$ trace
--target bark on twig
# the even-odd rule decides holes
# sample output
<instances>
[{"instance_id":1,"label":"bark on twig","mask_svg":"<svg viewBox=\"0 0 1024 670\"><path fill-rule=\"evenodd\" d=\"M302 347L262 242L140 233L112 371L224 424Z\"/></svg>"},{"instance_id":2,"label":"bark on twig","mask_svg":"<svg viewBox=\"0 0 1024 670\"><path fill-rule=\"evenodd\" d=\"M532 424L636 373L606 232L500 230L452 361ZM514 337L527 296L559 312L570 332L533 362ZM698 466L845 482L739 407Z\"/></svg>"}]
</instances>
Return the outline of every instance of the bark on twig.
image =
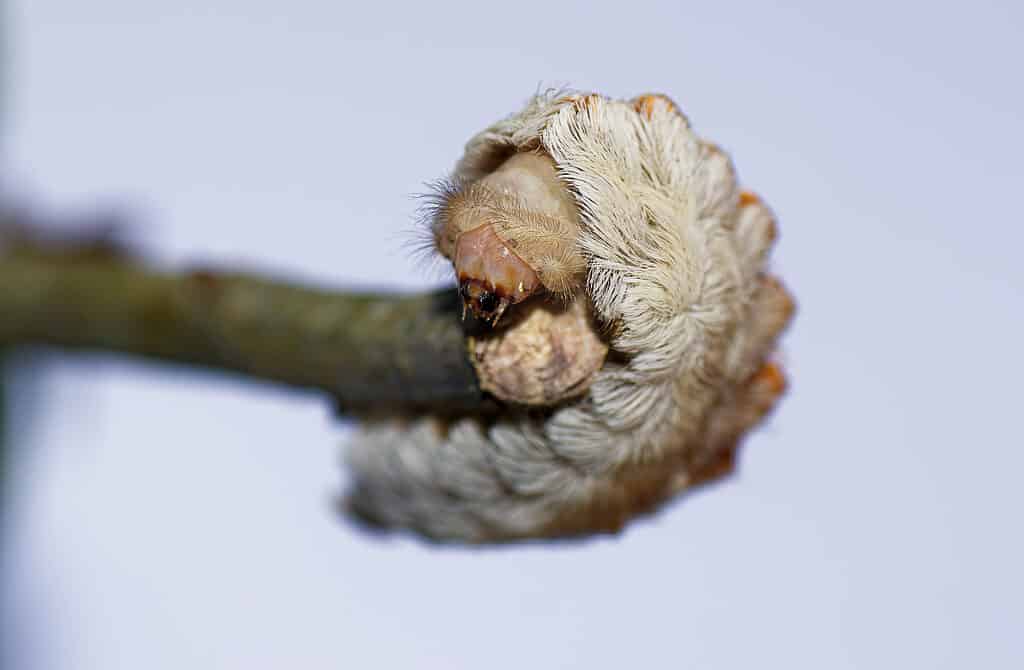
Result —
<instances>
[{"instance_id":1,"label":"bark on twig","mask_svg":"<svg viewBox=\"0 0 1024 670\"><path fill-rule=\"evenodd\" d=\"M319 290L247 274L200 269L179 274L157 271L107 245L88 239L68 244L28 243L22 238L0 244L0 346L42 345L66 349L121 353L244 375L249 378L322 391L335 397L342 411L374 412L429 411L448 413L488 409L469 360L455 290L409 296Z\"/></svg>"}]
</instances>

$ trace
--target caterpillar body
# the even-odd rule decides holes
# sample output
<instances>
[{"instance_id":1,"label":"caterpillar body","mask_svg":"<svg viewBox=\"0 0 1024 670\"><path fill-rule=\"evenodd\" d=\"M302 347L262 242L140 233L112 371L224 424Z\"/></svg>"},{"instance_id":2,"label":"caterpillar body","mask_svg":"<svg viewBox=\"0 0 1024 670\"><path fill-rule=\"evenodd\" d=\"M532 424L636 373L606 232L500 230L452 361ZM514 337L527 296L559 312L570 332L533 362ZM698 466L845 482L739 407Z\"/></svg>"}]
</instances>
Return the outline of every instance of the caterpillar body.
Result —
<instances>
[{"instance_id":1,"label":"caterpillar body","mask_svg":"<svg viewBox=\"0 0 1024 670\"><path fill-rule=\"evenodd\" d=\"M487 371L485 354L496 349L535 350L537 322L552 343L549 357L530 374L522 374L520 360L498 366L517 373L517 382L535 376L557 378L557 392L493 392L510 403L500 415L451 417L372 417L363 423L346 451L353 474L348 509L380 525L411 528L433 538L481 542L616 531L635 514L649 511L678 492L729 472L741 437L768 413L786 386L781 369L771 358L777 338L793 315L793 302L783 285L766 272L767 255L776 235L774 218L759 198L738 188L732 163L718 147L697 137L679 108L665 96L649 95L622 102L594 94L545 93L531 98L523 109L471 138L450 184L439 193L430 224L434 245L453 265L466 310L495 325L521 310L498 334L470 341ZM570 374L551 373L548 365L569 360Z\"/></svg>"}]
</instances>

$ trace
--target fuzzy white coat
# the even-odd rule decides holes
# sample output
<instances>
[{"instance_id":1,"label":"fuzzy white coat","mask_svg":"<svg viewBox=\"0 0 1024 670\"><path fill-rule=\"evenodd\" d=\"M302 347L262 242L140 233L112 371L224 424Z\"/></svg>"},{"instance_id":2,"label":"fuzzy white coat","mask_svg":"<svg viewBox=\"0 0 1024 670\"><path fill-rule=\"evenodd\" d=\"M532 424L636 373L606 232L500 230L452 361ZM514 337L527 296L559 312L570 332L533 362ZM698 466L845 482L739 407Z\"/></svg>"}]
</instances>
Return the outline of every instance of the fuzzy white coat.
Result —
<instances>
[{"instance_id":1,"label":"fuzzy white coat","mask_svg":"<svg viewBox=\"0 0 1024 670\"><path fill-rule=\"evenodd\" d=\"M612 100L596 95L549 93L533 97L524 108L472 138L454 172L457 179L468 184L491 172L514 151L542 151L550 154L579 208L581 229L577 243L586 263L585 289L613 352L583 399L542 413L512 410L496 418L467 417L444 421L430 416L369 420L360 427L347 452L354 479L348 502L357 513L383 525L409 527L434 538L485 541L617 530L632 515L649 510L675 493L727 470L741 436L767 412L785 385L777 366L768 361L777 336L792 315L792 302L780 283L765 274L766 257L776 233L772 215L759 199L738 189L733 166L724 152L696 136L676 106L664 96L642 96L631 101Z\"/></svg>"}]
</instances>

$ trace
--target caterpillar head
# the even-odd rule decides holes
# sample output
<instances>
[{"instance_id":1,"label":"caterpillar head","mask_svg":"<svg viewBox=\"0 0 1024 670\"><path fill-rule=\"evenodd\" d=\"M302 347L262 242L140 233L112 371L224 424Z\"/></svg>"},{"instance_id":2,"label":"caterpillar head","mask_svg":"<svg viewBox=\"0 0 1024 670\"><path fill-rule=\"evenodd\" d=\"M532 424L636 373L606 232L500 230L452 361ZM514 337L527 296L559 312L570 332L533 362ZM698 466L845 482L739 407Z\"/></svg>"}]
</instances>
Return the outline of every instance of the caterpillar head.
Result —
<instances>
[{"instance_id":1,"label":"caterpillar head","mask_svg":"<svg viewBox=\"0 0 1024 670\"><path fill-rule=\"evenodd\" d=\"M432 226L435 245L453 264L465 310L495 326L507 309L535 294L546 291L568 298L580 282L585 265L576 245L579 229L578 215L573 197L558 177L553 161L546 155L534 153L516 153L493 172L473 183L456 185L441 193Z\"/></svg>"},{"instance_id":2,"label":"caterpillar head","mask_svg":"<svg viewBox=\"0 0 1024 670\"><path fill-rule=\"evenodd\" d=\"M456 246L454 262L460 293L464 303L464 313L467 308L478 318L496 324L509 305L521 302L541 288L541 284L536 272L497 235L493 221L487 221L488 215L481 212L484 223L459 235Z\"/></svg>"}]
</instances>

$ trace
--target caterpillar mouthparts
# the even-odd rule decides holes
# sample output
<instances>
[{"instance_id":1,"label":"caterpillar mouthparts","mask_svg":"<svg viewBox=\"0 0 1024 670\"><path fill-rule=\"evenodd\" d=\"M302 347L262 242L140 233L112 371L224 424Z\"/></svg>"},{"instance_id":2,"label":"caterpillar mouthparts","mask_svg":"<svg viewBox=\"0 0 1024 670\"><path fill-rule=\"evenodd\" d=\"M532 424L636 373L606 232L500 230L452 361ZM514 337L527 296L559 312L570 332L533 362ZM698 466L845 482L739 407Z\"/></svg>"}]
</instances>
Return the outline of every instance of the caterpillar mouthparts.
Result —
<instances>
[{"instance_id":1,"label":"caterpillar mouthparts","mask_svg":"<svg viewBox=\"0 0 1024 670\"><path fill-rule=\"evenodd\" d=\"M460 282L459 291L463 301L462 317L464 321L468 310L477 318L489 322L492 327L496 326L501 317L511 303L506 294L500 292L495 288L487 288L481 281L474 279L465 279Z\"/></svg>"}]
</instances>

